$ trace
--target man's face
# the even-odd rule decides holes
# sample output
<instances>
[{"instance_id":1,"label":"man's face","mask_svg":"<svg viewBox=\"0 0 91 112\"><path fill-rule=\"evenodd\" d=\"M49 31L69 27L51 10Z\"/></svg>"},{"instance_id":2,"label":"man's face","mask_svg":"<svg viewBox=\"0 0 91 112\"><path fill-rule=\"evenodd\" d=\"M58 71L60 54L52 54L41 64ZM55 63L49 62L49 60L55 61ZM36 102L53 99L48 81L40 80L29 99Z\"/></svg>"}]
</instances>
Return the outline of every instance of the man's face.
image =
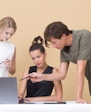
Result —
<instances>
[{"instance_id":1,"label":"man's face","mask_svg":"<svg viewBox=\"0 0 91 112\"><path fill-rule=\"evenodd\" d=\"M65 44L65 39L62 37L59 39L52 37L51 36L50 41L51 45L55 48L60 49L60 50L64 48Z\"/></svg>"}]
</instances>

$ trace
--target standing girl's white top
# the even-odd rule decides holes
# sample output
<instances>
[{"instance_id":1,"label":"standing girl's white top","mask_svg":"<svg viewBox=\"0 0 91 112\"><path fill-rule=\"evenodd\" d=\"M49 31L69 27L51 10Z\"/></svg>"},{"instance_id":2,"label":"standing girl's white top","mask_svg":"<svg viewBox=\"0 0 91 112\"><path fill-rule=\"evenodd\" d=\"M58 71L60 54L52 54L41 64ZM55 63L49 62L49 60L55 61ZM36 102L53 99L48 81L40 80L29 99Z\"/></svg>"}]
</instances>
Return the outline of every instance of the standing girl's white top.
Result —
<instances>
[{"instance_id":1,"label":"standing girl's white top","mask_svg":"<svg viewBox=\"0 0 91 112\"><path fill-rule=\"evenodd\" d=\"M6 59L11 60L12 60L14 54L15 46L14 44L7 41L1 41L0 44L0 61L1 64L0 65L0 77L8 77L9 72L8 71L5 64L3 63L1 63L1 62L5 61Z\"/></svg>"}]
</instances>

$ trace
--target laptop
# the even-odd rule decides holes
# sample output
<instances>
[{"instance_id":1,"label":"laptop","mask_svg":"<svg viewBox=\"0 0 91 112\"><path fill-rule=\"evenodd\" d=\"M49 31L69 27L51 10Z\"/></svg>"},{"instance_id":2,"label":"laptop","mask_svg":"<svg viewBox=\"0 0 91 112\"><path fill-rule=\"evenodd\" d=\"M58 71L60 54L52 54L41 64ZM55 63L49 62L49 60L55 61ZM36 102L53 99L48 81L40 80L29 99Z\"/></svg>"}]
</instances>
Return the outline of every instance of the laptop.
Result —
<instances>
[{"instance_id":1,"label":"laptop","mask_svg":"<svg viewBox=\"0 0 91 112\"><path fill-rule=\"evenodd\" d=\"M17 84L17 79L14 77L0 77L0 104L18 104L18 97Z\"/></svg>"}]
</instances>

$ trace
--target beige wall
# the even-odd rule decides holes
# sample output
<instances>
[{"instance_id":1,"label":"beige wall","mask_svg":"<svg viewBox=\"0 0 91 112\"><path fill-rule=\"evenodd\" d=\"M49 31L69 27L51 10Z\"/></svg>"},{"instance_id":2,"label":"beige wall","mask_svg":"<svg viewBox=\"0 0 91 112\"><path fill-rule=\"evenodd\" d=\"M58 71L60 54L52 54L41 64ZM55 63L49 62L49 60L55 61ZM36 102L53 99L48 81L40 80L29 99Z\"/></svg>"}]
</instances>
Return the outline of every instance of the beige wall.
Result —
<instances>
[{"instance_id":1,"label":"beige wall","mask_svg":"<svg viewBox=\"0 0 91 112\"><path fill-rule=\"evenodd\" d=\"M17 51L16 64L17 69L15 75L18 79L22 77L21 76L26 68L30 65L32 65L32 63L28 53L28 49L31 44L32 39L36 36L38 35L42 35L43 37L43 32L47 24L54 21L61 21L68 25L70 29L82 29L87 28L85 29L91 30L91 12L90 14L91 8L91 0L0 0L0 18L4 17L5 16L10 16L14 17L17 23L18 28L16 33L11 40L14 44L15 43ZM67 78L63 81L64 89L64 100L74 100L76 95L76 67L73 63L72 65L71 63ZM49 49L47 49L48 56L47 58L47 62L51 65L58 67L60 59L59 58L59 51L55 49L51 48ZM89 95L87 80L85 82L84 93L84 97L87 101L91 103L91 98ZM20 84L20 83L18 80L18 88Z\"/></svg>"}]
</instances>

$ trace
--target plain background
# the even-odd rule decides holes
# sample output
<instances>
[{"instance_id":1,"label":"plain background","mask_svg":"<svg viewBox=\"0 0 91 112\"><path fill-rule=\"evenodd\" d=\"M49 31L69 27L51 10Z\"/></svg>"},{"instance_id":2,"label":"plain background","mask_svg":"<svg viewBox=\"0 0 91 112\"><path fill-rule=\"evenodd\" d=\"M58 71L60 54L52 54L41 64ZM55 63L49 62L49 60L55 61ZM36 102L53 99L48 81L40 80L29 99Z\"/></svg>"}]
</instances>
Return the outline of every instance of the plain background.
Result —
<instances>
[{"instance_id":1,"label":"plain background","mask_svg":"<svg viewBox=\"0 0 91 112\"><path fill-rule=\"evenodd\" d=\"M14 18L17 24L17 28L18 27L16 32L10 40L12 42L16 45L16 73L12 76L18 78L18 89L20 85L19 79L23 76L22 75L26 68L27 68L31 65L33 65L31 60L29 56L28 50L34 37L38 36L39 35L43 36L43 33L46 26L50 23L56 21L61 21L66 24L69 28L70 29L78 30L79 29L86 29L91 30L91 0L0 0L0 19L6 16L10 16ZM76 94L76 67L75 65L71 63L70 66L67 77L66 78L63 82L64 100L75 100ZM47 60L48 64L54 66L54 67L58 67L60 62L59 50L57 50L53 48L46 48L47 54ZM89 94L88 85L87 80L85 80L84 91L84 97L90 104L91 102L91 98Z\"/></svg>"}]
</instances>

